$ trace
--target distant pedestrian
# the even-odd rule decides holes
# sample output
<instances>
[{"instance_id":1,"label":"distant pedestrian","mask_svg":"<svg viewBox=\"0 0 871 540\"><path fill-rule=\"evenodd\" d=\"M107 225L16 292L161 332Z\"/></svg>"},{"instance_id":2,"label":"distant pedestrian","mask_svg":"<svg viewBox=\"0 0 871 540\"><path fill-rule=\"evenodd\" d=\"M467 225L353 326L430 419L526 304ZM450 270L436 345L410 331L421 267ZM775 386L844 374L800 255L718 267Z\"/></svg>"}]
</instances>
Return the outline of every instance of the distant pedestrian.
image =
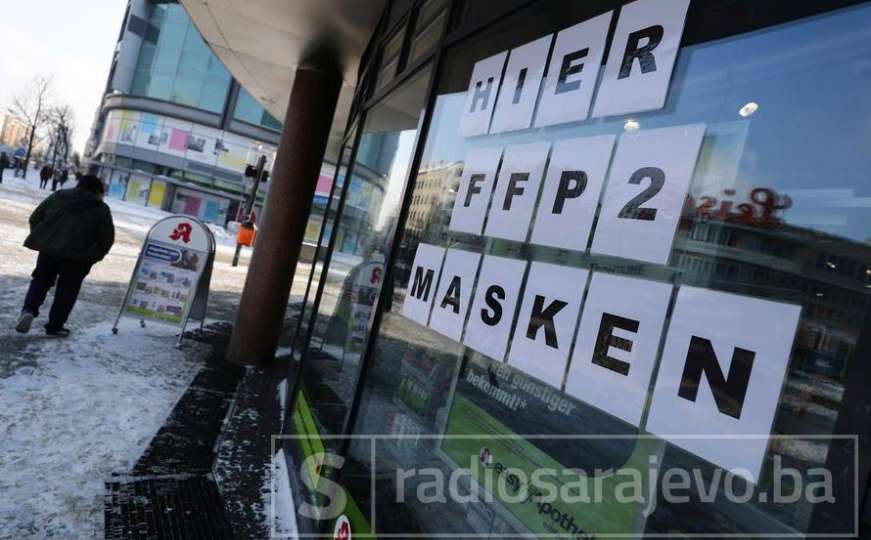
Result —
<instances>
[{"instance_id":1,"label":"distant pedestrian","mask_svg":"<svg viewBox=\"0 0 871 540\"><path fill-rule=\"evenodd\" d=\"M68 168L67 170L66 168L62 170L61 175L59 181L59 185L62 190L64 186L67 181L68 181L69 175Z\"/></svg>"},{"instance_id":2,"label":"distant pedestrian","mask_svg":"<svg viewBox=\"0 0 871 540\"><path fill-rule=\"evenodd\" d=\"M53 169L53 172L51 180L52 185L51 190L53 192L57 191L57 188L60 182L60 175L61 175L60 171Z\"/></svg>"},{"instance_id":3,"label":"distant pedestrian","mask_svg":"<svg viewBox=\"0 0 871 540\"><path fill-rule=\"evenodd\" d=\"M6 152L0 152L0 184L3 180L3 175L6 168L9 168L10 162Z\"/></svg>"},{"instance_id":4,"label":"distant pedestrian","mask_svg":"<svg viewBox=\"0 0 871 540\"><path fill-rule=\"evenodd\" d=\"M54 299L45 329L47 335L65 337L71 333L64 326L75 304L83 281L93 266L107 255L114 242L114 227L110 209L103 201L104 187L102 181L94 175L84 175L75 188L58 191L48 197L34 210L29 220L31 232L23 245L40 253L16 328L19 333L28 333L50 289L57 284Z\"/></svg>"},{"instance_id":5,"label":"distant pedestrian","mask_svg":"<svg viewBox=\"0 0 871 540\"><path fill-rule=\"evenodd\" d=\"M47 189L48 181L52 178L53 174L53 170L50 166L46 164L41 168L40 173L40 189ZM25 176L26 178L26 171Z\"/></svg>"}]
</instances>

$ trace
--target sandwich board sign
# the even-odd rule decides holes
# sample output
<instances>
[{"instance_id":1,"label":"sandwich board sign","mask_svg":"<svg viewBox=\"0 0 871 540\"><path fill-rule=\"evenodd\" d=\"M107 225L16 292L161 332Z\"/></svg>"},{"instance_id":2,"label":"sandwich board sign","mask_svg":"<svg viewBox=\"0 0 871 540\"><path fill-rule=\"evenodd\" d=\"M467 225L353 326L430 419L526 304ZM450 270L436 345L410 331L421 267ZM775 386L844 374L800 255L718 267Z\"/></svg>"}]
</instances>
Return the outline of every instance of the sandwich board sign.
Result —
<instances>
[{"instance_id":1,"label":"sandwich board sign","mask_svg":"<svg viewBox=\"0 0 871 540\"><path fill-rule=\"evenodd\" d=\"M179 346L189 319L194 318L204 323L216 246L213 233L201 221L185 216L171 216L158 222L149 230L140 253L122 305L112 330L115 335L118 331L118 323L122 316L137 317L144 328L146 320L180 326Z\"/></svg>"}]
</instances>

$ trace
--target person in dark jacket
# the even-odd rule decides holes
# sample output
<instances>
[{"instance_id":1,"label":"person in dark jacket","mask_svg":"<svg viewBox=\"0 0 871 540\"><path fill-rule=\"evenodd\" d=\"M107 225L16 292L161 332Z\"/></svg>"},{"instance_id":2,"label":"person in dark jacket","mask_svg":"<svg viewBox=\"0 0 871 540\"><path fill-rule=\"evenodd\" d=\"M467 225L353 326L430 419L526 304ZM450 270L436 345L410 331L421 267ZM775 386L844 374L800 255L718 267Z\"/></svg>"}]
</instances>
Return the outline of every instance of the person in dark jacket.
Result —
<instances>
[{"instance_id":1,"label":"person in dark jacket","mask_svg":"<svg viewBox=\"0 0 871 540\"><path fill-rule=\"evenodd\" d=\"M114 242L114 227L110 209L102 200L104 189L102 181L94 175L84 175L75 188L58 191L48 197L34 210L29 220L31 231L24 244L28 248L39 252L37 262L16 329L20 334L28 332L50 289L56 284L54 299L45 328L47 335L66 337L70 332L64 326L77 299L82 283L94 264L102 260L108 253Z\"/></svg>"},{"instance_id":2,"label":"person in dark jacket","mask_svg":"<svg viewBox=\"0 0 871 540\"><path fill-rule=\"evenodd\" d=\"M3 174L6 168L10 168L10 161L6 153L7 152L0 152L0 183L2 183L3 178Z\"/></svg>"},{"instance_id":3,"label":"person in dark jacket","mask_svg":"<svg viewBox=\"0 0 871 540\"><path fill-rule=\"evenodd\" d=\"M47 189L48 182L52 177L54 173L53 169L48 165L44 165L40 171L40 189ZM26 177L26 171L25 174Z\"/></svg>"}]
</instances>

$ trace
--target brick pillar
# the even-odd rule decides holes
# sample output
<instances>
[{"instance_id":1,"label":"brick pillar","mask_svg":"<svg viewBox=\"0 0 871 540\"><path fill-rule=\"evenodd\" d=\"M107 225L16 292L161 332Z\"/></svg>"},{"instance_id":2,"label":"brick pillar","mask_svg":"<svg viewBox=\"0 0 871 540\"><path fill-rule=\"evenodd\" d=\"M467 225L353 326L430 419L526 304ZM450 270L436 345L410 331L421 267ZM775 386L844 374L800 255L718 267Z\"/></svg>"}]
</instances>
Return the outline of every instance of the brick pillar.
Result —
<instances>
[{"instance_id":1,"label":"brick pillar","mask_svg":"<svg viewBox=\"0 0 871 540\"><path fill-rule=\"evenodd\" d=\"M281 333L294 272L296 268L316 186L318 180L342 80L338 68L299 67L295 75L281 139L273 168L266 205L248 271L227 355L228 361L239 364L266 366L272 361Z\"/></svg>"}]
</instances>

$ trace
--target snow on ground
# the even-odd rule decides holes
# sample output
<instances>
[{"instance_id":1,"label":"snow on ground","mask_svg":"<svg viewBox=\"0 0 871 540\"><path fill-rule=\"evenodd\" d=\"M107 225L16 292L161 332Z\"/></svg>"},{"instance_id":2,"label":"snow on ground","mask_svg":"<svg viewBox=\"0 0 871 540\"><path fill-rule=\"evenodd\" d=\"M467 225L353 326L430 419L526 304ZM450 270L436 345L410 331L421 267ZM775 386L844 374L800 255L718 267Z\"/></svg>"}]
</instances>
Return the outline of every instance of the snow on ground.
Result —
<instances>
[{"instance_id":1,"label":"snow on ground","mask_svg":"<svg viewBox=\"0 0 871 540\"><path fill-rule=\"evenodd\" d=\"M0 539L103 537L103 486L113 472L126 472L139 457L200 368L197 359L206 353L203 345L186 341L183 350L176 349L176 328L149 323L143 330L135 320L123 319L117 337L110 332L148 226L166 213L110 200L117 231L115 245L105 260L95 266L87 279L69 324L74 334L66 340L49 339L41 332L52 297L51 293L30 334L20 335L13 330L37 255L21 246L28 231L27 217L48 192L38 189L36 180L12 179L8 169L0 188ZM228 320L233 317L247 267L230 268L227 257L219 258L215 269L209 311L210 319Z\"/></svg>"},{"instance_id":2,"label":"snow on ground","mask_svg":"<svg viewBox=\"0 0 871 540\"><path fill-rule=\"evenodd\" d=\"M190 359L205 352L201 344L186 343L187 354L175 348L175 329L156 325L141 329L136 321L124 320L117 336L111 335L111 323L103 322L89 327L70 339L60 340L34 336L26 352L39 358L36 365L22 367L9 377L0 380L0 538L88 538L103 536L103 484L113 472L125 472L130 469L192 380L200 365ZM80 310L102 310L100 305L87 304L76 306Z\"/></svg>"},{"instance_id":3,"label":"snow on ground","mask_svg":"<svg viewBox=\"0 0 871 540\"><path fill-rule=\"evenodd\" d=\"M262 492L268 495L268 500L265 505L267 509L267 525L269 529L271 538L297 538L298 532L294 501L287 470L287 463L282 448L273 457L271 467L264 481Z\"/></svg>"},{"instance_id":4,"label":"snow on ground","mask_svg":"<svg viewBox=\"0 0 871 540\"><path fill-rule=\"evenodd\" d=\"M0 539L61 538L91 538L103 535L103 487L113 472L126 472L145 449L195 375L205 346L186 341L183 350L176 349L176 328L149 323L143 330L134 319L122 319L119 336L110 333L145 235L151 225L168 213L107 198L116 227L116 242L106 259L92 268L68 324L74 334L66 340L49 339L41 332L52 297L51 293L30 334L20 335L13 330L37 255L21 246L28 232L27 217L50 192L39 189L36 178L14 179L8 169L0 186ZM247 258L236 268L231 267L232 237L218 229L219 247L211 286L208 321L233 319L247 271ZM309 275L306 270L297 277L296 290Z\"/></svg>"}]
</instances>

